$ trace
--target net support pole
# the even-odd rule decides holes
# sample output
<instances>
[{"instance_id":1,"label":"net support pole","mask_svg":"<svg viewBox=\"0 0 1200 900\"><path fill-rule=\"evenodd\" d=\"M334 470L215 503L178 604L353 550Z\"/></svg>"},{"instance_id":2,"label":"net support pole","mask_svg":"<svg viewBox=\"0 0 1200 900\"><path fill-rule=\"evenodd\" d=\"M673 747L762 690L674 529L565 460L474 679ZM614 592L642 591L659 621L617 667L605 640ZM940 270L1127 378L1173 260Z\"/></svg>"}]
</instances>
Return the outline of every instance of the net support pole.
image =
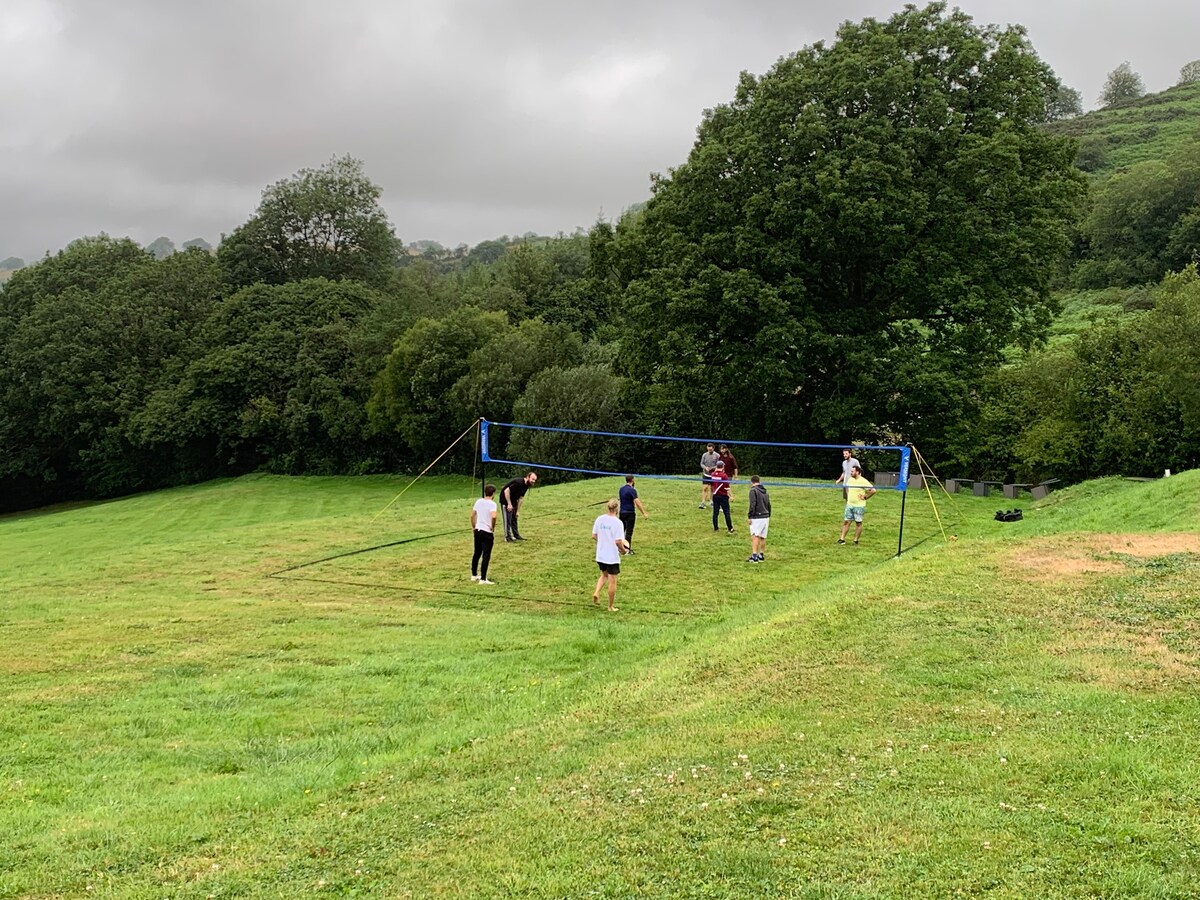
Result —
<instances>
[{"instance_id":1,"label":"net support pole","mask_svg":"<svg viewBox=\"0 0 1200 900\"><path fill-rule=\"evenodd\" d=\"M911 455L911 446L905 446L901 450L900 470L898 474L898 487L902 495L898 544L896 559L902 555L903 547L903 534L907 492L907 486Z\"/></svg>"},{"instance_id":2,"label":"net support pole","mask_svg":"<svg viewBox=\"0 0 1200 900\"><path fill-rule=\"evenodd\" d=\"M480 426L480 433L479 438L480 446L476 447L479 456L480 472L480 483L481 497L485 497L486 483L486 461L482 446L482 433L486 423L481 419Z\"/></svg>"},{"instance_id":3,"label":"net support pole","mask_svg":"<svg viewBox=\"0 0 1200 900\"><path fill-rule=\"evenodd\" d=\"M485 496L486 482L486 463L489 457L488 446L488 440L489 436L488 431L489 421L482 417L479 421L478 442L478 448L481 476L481 497Z\"/></svg>"}]
</instances>

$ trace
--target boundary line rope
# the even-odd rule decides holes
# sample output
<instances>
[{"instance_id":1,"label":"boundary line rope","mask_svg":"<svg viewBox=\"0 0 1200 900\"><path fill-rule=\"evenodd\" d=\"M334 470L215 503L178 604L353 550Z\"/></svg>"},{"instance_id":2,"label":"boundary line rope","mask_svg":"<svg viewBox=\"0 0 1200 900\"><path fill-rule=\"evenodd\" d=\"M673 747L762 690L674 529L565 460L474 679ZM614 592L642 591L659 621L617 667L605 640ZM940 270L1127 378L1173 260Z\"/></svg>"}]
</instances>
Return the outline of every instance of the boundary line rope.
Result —
<instances>
[{"instance_id":1,"label":"boundary line rope","mask_svg":"<svg viewBox=\"0 0 1200 900\"><path fill-rule=\"evenodd\" d=\"M473 429L482 422L481 418L477 419L428 465L383 508L371 520L372 524L385 512L409 489L422 477L429 471L446 455Z\"/></svg>"}]
</instances>

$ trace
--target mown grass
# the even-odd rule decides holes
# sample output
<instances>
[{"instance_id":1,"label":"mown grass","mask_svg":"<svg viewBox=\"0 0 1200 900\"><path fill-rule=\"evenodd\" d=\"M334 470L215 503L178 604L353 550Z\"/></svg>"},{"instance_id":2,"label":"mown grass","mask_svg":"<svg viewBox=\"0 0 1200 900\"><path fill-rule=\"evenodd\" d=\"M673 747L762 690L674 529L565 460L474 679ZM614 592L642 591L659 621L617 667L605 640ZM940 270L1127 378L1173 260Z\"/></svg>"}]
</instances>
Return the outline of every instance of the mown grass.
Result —
<instances>
[{"instance_id":1,"label":"mown grass","mask_svg":"<svg viewBox=\"0 0 1200 900\"><path fill-rule=\"evenodd\" d=\"M885 493L873 500L862 547L836 547L840 493L777 490L767 564L750 567L744 519L736 536L714 533L689 484L639 484L650 512L623 567L617 615L593 609L590 522L617 486L612 480L536 489L529 499L525 544L498 547L490 590L467 581L470 540L463 530L474 487L464 479L424 480L375 520L402 485L390 479L238 479L87 507L0 518L0 678L0 897L271 897L313 894L407 897L1192 897L1200 880L1197 580L1197 478L1189 474L1149 484L1105 480L1054 494L1017 524L990 520L1001 499L938 498L947 542L922 494L907 497L906 555L895 561L899 497Z\"/></svg>"}]
</instances>

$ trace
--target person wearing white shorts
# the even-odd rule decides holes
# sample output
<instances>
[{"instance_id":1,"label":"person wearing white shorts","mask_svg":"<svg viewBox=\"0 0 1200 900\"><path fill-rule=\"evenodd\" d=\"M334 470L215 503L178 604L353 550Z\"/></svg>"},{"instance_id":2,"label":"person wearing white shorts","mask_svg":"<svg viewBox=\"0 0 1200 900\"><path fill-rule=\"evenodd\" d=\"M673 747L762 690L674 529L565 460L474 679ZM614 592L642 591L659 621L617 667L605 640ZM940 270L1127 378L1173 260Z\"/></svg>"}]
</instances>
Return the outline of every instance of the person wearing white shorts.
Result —
<instances>
[{"instance_id":1,"label":"person wearing white shorts","mask_svg":"<svg viewBox=\"0 0 1200 900\"><path fill-rule=\"evenodd\" d=\"M749 494L748 524L751 537L751 554L747 561L751 563L759 563L765 560L764 552L769 527L771 508L770 500L766 488L761 483L759 476L755 475L750 478L751 485Z\"/></svg>"}]
</instances>

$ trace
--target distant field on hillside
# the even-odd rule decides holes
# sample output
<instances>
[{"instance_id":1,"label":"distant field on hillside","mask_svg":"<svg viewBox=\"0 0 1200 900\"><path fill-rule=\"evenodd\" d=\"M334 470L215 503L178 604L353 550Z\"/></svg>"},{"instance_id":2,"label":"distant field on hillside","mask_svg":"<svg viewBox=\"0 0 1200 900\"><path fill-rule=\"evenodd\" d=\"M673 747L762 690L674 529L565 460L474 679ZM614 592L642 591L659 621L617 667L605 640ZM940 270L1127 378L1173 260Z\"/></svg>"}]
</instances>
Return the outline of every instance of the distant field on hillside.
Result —
<instances>
[{"instance_id":1,"label":"distant field on hillside","mask_svg":"<svg viewBox=\"0 0 1200 900\"><path fill-rule=\"evenodd\" d=\"M497 546L491 588L470 583L467 513L478 486L464 478L424 479L377 518L406 482L390 478L241 478L95 504L0 517L0 678L0 897L278 897L282 896L788 898L948 897L1193 897L1200 878L1200 756L1200 619L1198 612L1200 478L1191 473L1149 484L1108 479L1052 494L1014 524L991 519L1009 500L955 496L908 493L905 556L894 559L901 496L885 492L871 500L862 546L835 546L842 504L839 490L776 490L766 564L748 565L744 486L734 496L736 534L715 533L691 483L639 483L649 512L622 567L618 614L593 608L592 520L619 483L608 478L533 490L526 509L527 543Z\"/></svg>"},{"instance_id":2,"label":"distant field on hillside","mask_svg":"<svg viewBox=\"0 0 1200 900\"><path fill-rule=\"evenodd\" d=\"M1166 159L1183 146L1200 140L1200 82L1179 86L1107 109L1093 111L1079 117L1050 124L1044 127L1052 133L1074 137L1081 141L1081 165L1095 177L1104 178L1121 168L1152 159Z\"/></svg>"},{"instance_id":3,"label":"distant field on hillside","mask_svg":"<svg viewBox=\"0 0 1200 900\"><path fill-rule=\"evenodd\" d=\"M1130 288L1117 287L1093 290L1065 291L1059 292L1056 297L1061 306L1061 310L1049 327L1047 338L1050 345L1061 343L1100 325L1115 324L1121 320L1144 311L1153 304L1154 289L1150 286L1138 286Z\"/></svg>"}]
</instances>

